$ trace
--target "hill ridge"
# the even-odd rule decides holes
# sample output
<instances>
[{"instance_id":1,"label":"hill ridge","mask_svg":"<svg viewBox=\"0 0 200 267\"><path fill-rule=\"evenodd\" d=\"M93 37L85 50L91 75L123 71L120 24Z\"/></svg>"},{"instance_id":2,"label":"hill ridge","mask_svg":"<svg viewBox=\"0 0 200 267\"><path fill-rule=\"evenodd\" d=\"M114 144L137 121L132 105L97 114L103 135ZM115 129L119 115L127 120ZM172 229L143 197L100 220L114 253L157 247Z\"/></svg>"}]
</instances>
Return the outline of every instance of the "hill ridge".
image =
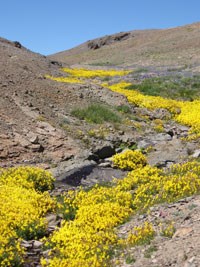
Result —
<instances>
[{"instance_id":1,"label":"hill ridge","mask_svg":"<svg viewBox=\"0 0 200 267\"><path fill-rule=\"evenodd\" d=\"M200 21L192 24L188 24L184 26L179 26L174 28L130 31L108 35L85 42L71 49L60 52L49 56L49 58L60 61L67 65L75 65L79 64L97 66L135 66L133 65L142 66L180 66L191 65L190 67L199 69L200 61L200 51L199 47L200 39ZM122 37L126 34L125 38Z\"/></svg>"}]
</instances>

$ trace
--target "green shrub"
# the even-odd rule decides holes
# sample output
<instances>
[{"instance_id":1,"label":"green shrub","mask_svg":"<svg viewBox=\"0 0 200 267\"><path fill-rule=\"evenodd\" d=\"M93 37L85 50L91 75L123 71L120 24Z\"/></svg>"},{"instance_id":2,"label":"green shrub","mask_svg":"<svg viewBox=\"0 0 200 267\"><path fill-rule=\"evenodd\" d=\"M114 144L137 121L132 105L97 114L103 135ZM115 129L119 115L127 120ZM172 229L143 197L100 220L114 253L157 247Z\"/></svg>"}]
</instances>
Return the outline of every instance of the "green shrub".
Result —
<instances>
[{"instance_id":1,"label":"green shrub","mask_svg":"<svg viewBox=\"0 0 200 267\"><path fill-rule=\"evenodd\" d=\"M133 90L137 90L147 95L156 96L160 96L168 98L186 100L192 100L198 97L200 97L200 76L195 75L197 76L190 77L174 76L170 76L151 78L147 78L143 80L140 84L133 84L127 87L127 89Z\"/></svg>"},{"instance_id":2,"label":"green shrub","mask_svg":"<svg viewBox=\"0 0 200 267\"><path fill-rule=\"evenodd\" d=\"M127 105L121 105L117 107L117 111L124 113L130 113L131 111L130 107Z\"/></svg>"},{"instance_id":3,"label":"green shrub","mask_svg":"<svg viewBox=\"0 0 200 267\"><path fill-rule=\"evenodd\" d=\"M78 108L72 110L71 114L76 117L82 120L85 120L89 122L100 124L106 121L107 122L120 122L121 120L121 118L109 108L101 104L92 104L87 107L82 109Z\"/></svg>"}]
</instances>

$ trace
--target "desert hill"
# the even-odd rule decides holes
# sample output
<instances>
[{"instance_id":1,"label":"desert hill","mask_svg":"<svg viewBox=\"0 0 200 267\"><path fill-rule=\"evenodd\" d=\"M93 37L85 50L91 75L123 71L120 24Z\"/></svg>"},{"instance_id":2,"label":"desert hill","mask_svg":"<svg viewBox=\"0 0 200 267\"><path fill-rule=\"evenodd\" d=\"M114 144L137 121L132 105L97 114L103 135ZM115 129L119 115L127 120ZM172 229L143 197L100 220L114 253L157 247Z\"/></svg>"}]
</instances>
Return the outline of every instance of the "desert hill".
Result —
<instances>
[{"instance_id":1,"label":"desert hill","mask_svg":"<svg viewBox=\"0 0 200 267\"><path fill-rule=\"evenodd\" d=\"M199 69L200 61L200 23L195 23L193 24L174 28L154 30L144 30L124 32L88 41L76 47L50 56L52 59L61 61L66 64L70 65L77 64L83 64L101 66L127 66L138 67L157 66L161 67L164 66L169 68L180 67Z\"/></svg>"}]
</instances>

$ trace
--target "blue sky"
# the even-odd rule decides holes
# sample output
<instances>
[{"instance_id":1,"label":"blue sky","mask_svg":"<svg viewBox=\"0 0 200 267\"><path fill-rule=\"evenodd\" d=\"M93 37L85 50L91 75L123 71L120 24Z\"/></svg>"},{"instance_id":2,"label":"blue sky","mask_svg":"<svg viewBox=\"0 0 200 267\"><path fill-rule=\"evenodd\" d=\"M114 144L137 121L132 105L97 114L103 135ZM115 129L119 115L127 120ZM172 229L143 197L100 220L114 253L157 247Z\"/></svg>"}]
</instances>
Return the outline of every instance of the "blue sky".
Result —
<instances>
[{"instance_id":1,"label":"blue sky","mask_svg":"<svg viewBox=\"0 0 200 267\"><path fill-rule=\"evenodd\" d=\"M46 55L51 54L71 48L85 41L109 34L125 31L139 29L167 28L189 24L195 22L200 21L200 1L198 0L119 0L74 0L70 1L66 0L1 0L0 7L0 36L15 41L19 41L25 46L33 51Z\"/></svg>"}]
</instances>

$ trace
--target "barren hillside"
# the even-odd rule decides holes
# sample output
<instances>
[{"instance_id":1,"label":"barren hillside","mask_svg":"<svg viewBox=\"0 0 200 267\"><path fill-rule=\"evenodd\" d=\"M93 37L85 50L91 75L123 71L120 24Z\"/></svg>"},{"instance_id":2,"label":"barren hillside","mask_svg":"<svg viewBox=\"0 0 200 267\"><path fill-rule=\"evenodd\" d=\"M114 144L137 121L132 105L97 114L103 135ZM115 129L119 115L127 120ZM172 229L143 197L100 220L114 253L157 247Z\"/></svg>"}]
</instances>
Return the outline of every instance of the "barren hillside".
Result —
<instances>
[{"instance_id":1,"label":"barren hillside","mask_svg":"<svg viewBox=\"0 0 200 267\"><path fill-rule=\"evenodd\" d=\"M126 32L100 38L94 40L90 40L83 44L72 49L55 54L50 56L50 58L61 61L67 65L81 64L101 66L127 66L138 67L157 66L161 67L165 66L170 68L175 67L191 68L199 70L200 60L200 23L194 23L196 24L187 25L182 27L154 30L145 30Z\"/></svg>"}]
</instances>

